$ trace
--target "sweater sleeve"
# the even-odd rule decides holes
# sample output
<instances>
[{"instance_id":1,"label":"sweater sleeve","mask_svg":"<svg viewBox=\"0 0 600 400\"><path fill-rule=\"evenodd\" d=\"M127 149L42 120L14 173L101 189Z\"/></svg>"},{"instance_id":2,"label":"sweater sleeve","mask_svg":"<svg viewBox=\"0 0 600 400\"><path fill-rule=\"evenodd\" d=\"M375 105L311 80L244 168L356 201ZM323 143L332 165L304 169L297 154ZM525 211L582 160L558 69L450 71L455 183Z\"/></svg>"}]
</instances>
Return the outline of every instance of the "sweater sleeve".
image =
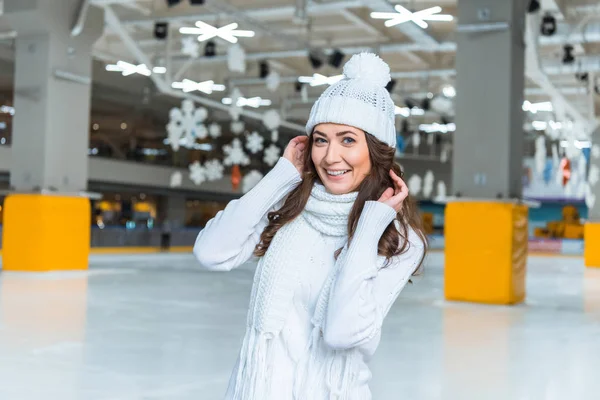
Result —
<instances>
[{"instance_id":1,"label":"sweater sleeve","mask_svg":"<svg viewBox=\"0 0 600 400\"><path fill-rule=\"evenodd\" d=\"M409 231L409 247L405 252L392 258L391 263L384 268L379 268L385 258L378 255L378 243L387 226L394 220L396 213L394 209L385 204L375 201L367 201L358 223L354 237L346 251L339 258L336 266L339 271L330 294L324 330L324 341L330 347L336 349L346 349L366 344L380 333L384 317L416 269L424 253L424 246L413 231Z\"/></svg>"},{"instance_id":2,"label":"sweater sleeve","mask_svg":"<svg viewBox=\"0 0 600 400\"><path fill-rule=\"evenodd\" d=\"M194 255L202 266L211 270L229 271L241 265L249 259L260 239L260 235L268 223L268 213L281 207L286 197L298 184L302 179L294 165L282 156L272 170L252 189L241 198L229 202L225 209L217 213L215 217L209 221L197 237L193 250Z\"/></svg>"}]
</instances>

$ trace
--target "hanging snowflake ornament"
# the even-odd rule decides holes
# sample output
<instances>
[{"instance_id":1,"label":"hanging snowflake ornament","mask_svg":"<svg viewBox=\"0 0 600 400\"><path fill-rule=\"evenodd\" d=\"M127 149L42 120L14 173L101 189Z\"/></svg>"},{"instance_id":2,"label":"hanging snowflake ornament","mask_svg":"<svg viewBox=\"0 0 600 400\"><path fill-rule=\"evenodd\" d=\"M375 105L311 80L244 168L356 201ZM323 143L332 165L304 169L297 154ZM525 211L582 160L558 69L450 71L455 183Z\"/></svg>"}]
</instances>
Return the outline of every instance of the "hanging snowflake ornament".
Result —
<instances>
[{"instance_id":1,"label":"hanging snowflake ornament","mask_svg":"<svg viewBox=\"0 0 600 400\"><path fill-rule=\"evenodd\" d=\"M261 173L257 170L253 170L246 174L242 180L242 189L243 193L247 193L249 191L258 184L263 177L263 174Z\"/></svg>"},{"instance_id":2,"label":"hanging snowflake ornament","mask_svg":"<svg viewBox=\"0 0 600 400\"><path fill-rule=\"evenodd\" d=\"M435 200L438 201L444 201L446 198L446 186L444 182L443 181L439 181L437 185L437 194Z\"/></svg>"},{"instance_id":3,"label":"hanging snowflake ornament","mask_svg":"<svg viewBox=\"0 0 600 400\"><path fill-rule=\"evenodd\" d=\"M173 151L178 151L180 146L180 140L183 139L185 147L191 147L195 141L198 134L206 136L206 127L202 124L208 114L206 108L202 108L194 109L194 102L186 98L182 103L181 109L177 108L172 108L169 114L170 120L166 127L168 134L169 141Z\"/></svg>"},{"instance_id":4,"label":"hanging snowflake ornament","mask_svg":"<svg viewBox=\"0 0 600 400\"><path fill-rule=\"evenodd\" d=\"M411 141L412 145L415 149L418 149L420 145L421 139L420 135L418 132L414 132L416 133L413 133Z\"/></svg>"},{"instance_id":5,"label":"hanging snowflake ornament","mask_svg":"<svg viewBox=\"0 0 600 400\"><path fill-rule=\"evenodd\" d=\"M246 144L246 148L253 154L255 154L261 151L265 147L263 146L264 138L257 132L255 131L247 137Z\"/></svg>"},{"instance_id":6,"label":"hanging snowflake ornament","mask_svg":"<svg viewBox=\"0 0 600 400\"><path fill-rule=\"evenodd\" d=\"M196 184L196 185L200 185L204 182L206 181L206 173L205 168L201 166L201 164L197 161L196 161L189 166L190 180Z\"/></svg>"},{"instance_id":7,"label":"hanging snowflake ornament","mask_svg":"<svg viewBox=\"0 0 600 400\"><path fill-rule=\"evenodd\" d=\"M536 172L539 174L543 173L546 163L547 154L546 147L546 141L544 136L542 134L536 138L535 145L535 151L534 156Z\"/></svg>"},{"instance_id":8,"label":"hanging snowflake ornament","mask_svg":"<svg viewBox=\"0 0 600 400\"><path fill-rule=\"evenodd\" d=\"M224 165L231 166L236 164L241 165L249 165L250 161L249 157L244 153L240 139L236 138L229 144L223 146L223 150L226 155L223 161Z\"/></svg>"},{"instance_id":9,"label":"hanging snowflake ornament","mask_svg":"<svg viewBox=\"0 0 600 400\"><path fill-rule=\"evenodd\" d=\"M216 159L208 161L204 164L205 173L207 180L212 181L218 180L223 178L224 167L220 161Z\"/></svg>"},{"instance_id":10,"label":"hanging snowflake ornament","mask_svg":"<svg viewBox=\"0 0 600 400\"><path fill-rule=\"evenodd\" d=\"M279 73L275 71L271 71L267 76L265 82L266 80L266 86L269 91L274 92L279 88L281 82L281 78Z\"/></svg>"},{"instance_id":11,"label":"hanging snowflake ornament","mask_svg":"<svg viewBox=\"0 0 600 400\"><path fill-rule=\"evenodd\" d=\"M273 130L278 129L281 123L281 118L279 113L275 110L269 110L263 114L263 123L267 128L267 129L271 131Z\"/></svg>"},{"instance_id":12,"label":"hanging snowflake ornament","mask_svg":"<svg viewBox=\"0 0 600 400\"><path fill-rule=\"evenodd\" d=\"M182 46L182 53L191 57L192 58L198 58L200 54L200 45L198 41L197 41L195 37L184 37L181 42Z\"/></svg>"},{"instance_id":13,"label":"hanging snowflake ornament","mask_svg":"<svg viewBox=\"0 0 600 400\"><path fill-rule=\"evenodd\" d=\"M412 175L408 181L409 182L407 182L410 193L414 196L416 196L420 193L422 180L418 175Z\"/></svg>"},{"instance_id":14,"label":"hanging snowflake ornament","mask_svg":"<svg viewBox=\"0 0 600 400\"><path fill-rule=\"evenodd\" d=\"M586 205L590 210L594 207L596 199L596 197L590 185L586 185L585 196L585 201Z\"/></svg>"},{"instance_id":15,"label":"hanging snowflake ornament","mask_svg":"<svg viewBox=\"0 0 600 400\"><path fill-rule=\"evenodd\" d=\"M275 165L279 159L281 151L281 149L274 144L272 144L265 150L263 160L267 165L271 166L271 167Z\"/></svg>"},{"instance_id":16,"label":"hanging snowflake ornament","mask_svg":"<svg viewBox=\"0 0 600 400\"><path fill-rule=\"evenodd\" d=\"M231 100L231 105L229 109L229 113L233 120L235 121L239 120L239 118L242 112L242 108L238 105L238 101L243 95L239 89L237 88L233 88L233 89L230 96Z\"/></svg>"},{"instance_id":17,"label":"hanging snowflake ornament","mask_svg":"<svg viewBox=\"0 0 600 400\"><path fill-rule=\"evenodd\" d=\"M218 124L213 122L213 123L209 125L208 130L209 135L213 138L217 138L221 136L222 132L222 130L221 125Z\"/></svg>"},{"instance_id":18,"label":"hanging snowflake ornament","mask_svg":"<svg viewBox=\"0 0 600 400\"><path fill-rule=\"evenodd\" d=\"M598 182L600 179L600 168L593 164L590 167L588 175L588 181L591 186L595 186Z\"/></svg>"},{"instance_id":19,"label":"hanging snowflake ornament","mask_svg":"<svg viewBox=\"0 0 600 400\"><path fill-rule=\"evenodd\" d=\"M591 152L593 158L600 158L600 146L598 145L592 145Z\"/></svg>"},{"instance_id":20,"label":"hanging snowflake ornament","mask_svg":"<svg viewBox=\"0 0 600 400\"><path fill-rule=\"evenodd\" d=\"M196 137L200 139L203 139L207 137L208 135L208 130L206 126L207 125L201 124L199 125L198 125L194 132Z\"/></svg>"},{"instance_id":21,"label":"hanging snowflake ornament","mask_svg":"<svg viewBox=\"0 0 600 400\"><path fill-rule=\"evenodd\" d=\"M279 133L277 129L275 129L271 131L271 141L274 143L278 141L279 137Z\"/></svg>"},{"instance_id":22,"label":"hanging snowflake ornament","mask_svg":"<svg viewBox=\"0 0 600 400\"><path fill-rule=\"evenodd\" d=\"M227 59L228 67L231 72L236 72L245 73L246 69L246 55L245 50L238 44L234 44L236 45L229 46L227 53Z\"/></svg>"},{"instance_id":23,"label":"hanging snowflake ornament","mask_svg":"<svg viewBox=\"0 0 600 400\"><path fill-rule=\"evenodd\" d=\"M230 126L231 132L237 135L241 134L244 131L245 127L245 123L242 121L238 121L233 121Z\"/></svg>"},{"instance_id":24,"label":"hanging snowflake ornament","mask_svg":"<svg viewBox=\"0 0 600 400\"><path fill-rule=\"evenodd\" d=\"M423 184L423 196L426 198L430 198L432 194L434 186L434 175L432 171L428 170L425 175L424 177Z\"/></svg>"},{"instance_id":25,"label":"hanging snowflake ornament","mask_svg":"<svg viewBox=\"0 0 600 400\"><path fill-rule=\"evenodd\" d=\"M182 184L183 176L181 172L180 171L176 171L172 173L170 177L170 187L180 187Z\"/></svg>"},{"instance_id":26,"label":"hanging snowflake ornament","mask_svg":"<svg viewBox=\"0 0 600 400\"><path fill-rule=\"evenodd\" d=\"M435 136L433 133L430 133L427 137L427 142L428 146L432 146L434 142Z\"/></svg>"}]
</instances>

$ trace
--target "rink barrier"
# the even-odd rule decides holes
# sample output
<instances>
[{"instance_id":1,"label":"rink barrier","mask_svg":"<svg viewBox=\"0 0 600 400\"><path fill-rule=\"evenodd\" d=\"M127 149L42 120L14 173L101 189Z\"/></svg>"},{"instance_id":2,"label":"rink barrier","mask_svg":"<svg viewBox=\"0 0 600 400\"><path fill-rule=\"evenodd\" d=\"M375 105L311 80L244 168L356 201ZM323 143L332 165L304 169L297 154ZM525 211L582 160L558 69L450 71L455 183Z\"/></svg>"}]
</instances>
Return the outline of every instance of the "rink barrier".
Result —
<instances>
[{"instance_id":1,"label":"rink barrier","mask_svg":"<svg viewBox=\"0 0 600 400\"><path fill-rule=\"evenodd\" d=\"M583 256L584 252L584 240L566 239L549 239L529 238L528 245L528 252L531 254ZM431 235L429 238L430 249L440 251L445 249L445 238L441 235Z\"/></svg>"}]
</instances>

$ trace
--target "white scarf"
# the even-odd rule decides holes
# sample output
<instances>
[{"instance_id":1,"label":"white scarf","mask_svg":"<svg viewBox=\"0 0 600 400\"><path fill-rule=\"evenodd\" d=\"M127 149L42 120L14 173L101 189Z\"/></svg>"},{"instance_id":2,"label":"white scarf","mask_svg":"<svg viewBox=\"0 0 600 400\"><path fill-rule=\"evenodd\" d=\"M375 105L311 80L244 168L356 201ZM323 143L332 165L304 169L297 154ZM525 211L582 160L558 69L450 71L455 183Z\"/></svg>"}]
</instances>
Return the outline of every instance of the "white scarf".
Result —
<instances>
[{"instance_id":1,"label":"white scarf","mask_svg":"<svg viewBox=\"0 0 600 400\"><path fill-rule=\"evenodd\" d=\"M347 237L348 216L357 197L357 192L341 195L333 195L327 192L322 184L315 184L305 208L299 217L280 228L271 243L266 253L259 262L254 279L247 321L247 328L241 351L234 395L234 400L264 400L269 392L268 368L272 365L270 346L273 339L279 335L284 326L292 304L297 273L305 259L301 255L306 253L308 236L316 230L326 235L340 237ZM314 329L305 352L306 356L299 365L294 388L295 397L302 400L311 398L308 394L309 390L328 390L331 398L343 399L347 396L343 392L353 374L356 364L350 362L354 353L341 354L327 348L322 342L322 327L326 312L330 289L337 273L337 268L333 268L322 289L312 321ZM315 364L320 354L327 354L327 363ZM319 376L326 376L327 389L317 388L323 381ZM339 258L343 258L346 251L342 251ZM338 249L331 249L332 253Z\"/></svg>"}]
</instances>

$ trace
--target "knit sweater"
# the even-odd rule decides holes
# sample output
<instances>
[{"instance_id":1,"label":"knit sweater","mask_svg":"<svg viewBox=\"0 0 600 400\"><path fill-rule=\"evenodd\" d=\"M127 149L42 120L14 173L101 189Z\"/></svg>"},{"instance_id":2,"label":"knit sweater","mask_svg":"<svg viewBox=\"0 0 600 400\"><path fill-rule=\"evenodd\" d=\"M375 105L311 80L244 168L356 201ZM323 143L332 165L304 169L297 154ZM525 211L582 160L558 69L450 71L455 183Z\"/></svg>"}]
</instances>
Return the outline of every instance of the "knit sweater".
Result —
<instances>
[{"instance_id":1,"label":"knit sweater","mask_svg":"<svg viewBox=\"0 0 600 400\"><path fill-rule=\"evenodd\" d=\"M385 258L377 254L377 245L383 232L396 216L394 209L380 202L366 201L352 241L347 245L347 219L357 194L330 195L322 185L316 184L302 214L279 230L266 253L259 261L254 280L244 342L226 394L226 400L324 400L328 399L365 400L372 398L368 386L371 375L367 364L379 344L382 323L389 309L421 260L424 249L416 234L410 230L408 250L384 266ZM193 251L202 266L211 270L228 271L244 263L250 258L262 232L268 223L267 213L281 207L287 196L302 180L292 163L282 157L271 171L249 192L239 199L232 201L208 223L198 236ZM336 261L333 253L343 246L343 250Z\"/></svg>"}]
</instances>

